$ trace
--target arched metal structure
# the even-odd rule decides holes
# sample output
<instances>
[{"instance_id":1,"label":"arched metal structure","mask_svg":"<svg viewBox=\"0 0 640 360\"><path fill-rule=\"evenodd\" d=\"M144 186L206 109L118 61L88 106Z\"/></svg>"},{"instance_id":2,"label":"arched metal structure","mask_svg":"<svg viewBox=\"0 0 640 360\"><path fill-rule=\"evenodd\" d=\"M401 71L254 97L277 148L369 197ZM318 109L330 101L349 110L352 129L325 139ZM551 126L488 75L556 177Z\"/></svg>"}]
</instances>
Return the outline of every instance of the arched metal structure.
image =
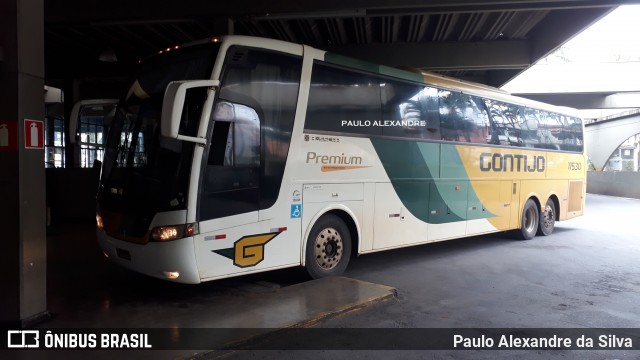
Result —
<instances>
[{"instance_id":1,"label":"arched metal structure","mask_svg":"<svg viewBox=\"0 0 640 360\"><path fill-rule=\"evenodd\" d=\"M594 165L597 171L601 171L614 151L620 146L620 144L633 135L640 133L640 113L635 113L624 116L595 122L586 125L585 134L585 141L587 148L587 153Z\"/></svg>"}]
</instances>

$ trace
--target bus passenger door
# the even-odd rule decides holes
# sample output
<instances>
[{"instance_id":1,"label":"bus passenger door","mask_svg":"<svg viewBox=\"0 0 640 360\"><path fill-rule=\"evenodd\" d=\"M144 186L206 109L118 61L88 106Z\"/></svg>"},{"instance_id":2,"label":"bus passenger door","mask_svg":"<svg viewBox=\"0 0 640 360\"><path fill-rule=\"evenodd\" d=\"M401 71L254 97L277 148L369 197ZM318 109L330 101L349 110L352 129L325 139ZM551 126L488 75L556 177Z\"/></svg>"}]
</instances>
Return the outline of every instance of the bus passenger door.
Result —
<instances>
[{"instance_id":1,"label":"bus passenger door","mask_svg":"<svg viewBox=\"0 0 640 360\"><path fill-rule=\"evenodd\" d=\"M255 110L244 105L221 101L216 104L213 114L214 122L209 145L202 166L202 179L200 184L198 217L200 221L200 234L195 237L195 249L200 277L204 279L226 276L252 268L261 263L264 257L264 246L252 249L261 253L245 252L249 245L257 245L266 239L256 236L264 232L258 221L258 215L260 192L260 127L259 118Z\"/></svg>"},{"instance_id":2,"label":"bus passenger door","mask_svg":"<svg viewBox=\"0 0 640 360\"><path fill-rule=\"evenodd\" d=\"M301 189L288 186L284 173L296 111L302 66L302 55L245 46L233 45L227 51L221 82L210 126L211 142L204 166L199 208L199 223L207 225L208 233L204 234L201 227L202 241L195 243L199 269L202 277L222 277L228 274L254 272L300 264L300 235Z\"/></svg>"}]
</instances>

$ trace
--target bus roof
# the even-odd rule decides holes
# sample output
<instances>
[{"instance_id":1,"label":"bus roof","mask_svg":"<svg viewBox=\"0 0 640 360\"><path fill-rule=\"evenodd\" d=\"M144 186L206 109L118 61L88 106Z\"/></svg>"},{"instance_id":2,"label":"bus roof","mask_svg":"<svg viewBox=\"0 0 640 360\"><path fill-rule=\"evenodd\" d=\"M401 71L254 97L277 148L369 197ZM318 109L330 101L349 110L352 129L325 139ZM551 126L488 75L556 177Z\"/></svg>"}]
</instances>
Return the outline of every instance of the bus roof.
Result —
<instances>
[{"instance_id":1,"label":"bus roof","mask_svg":"<svg viewBox=\"0 0 640 360\"><path fill-rule=\"evenodd\" d=\"M396 68L380 65L357 59L329 52L325 52L325 61L327 62L360 70L422 83L451 90L455 90L473 95L514 104L565 114L566 115L578 117L577 110L572 108L556 106L512 95L501 89L478 83L466 81L422 70L409 70Z\"/></svg>"},{"instance_id":2,"label":"bus roof","mask_svg":"<svg viewBox=\"0 0 640 360\"><path fill-rule=\"evenodd\" d=\"M324 61L335 64L359 70L411 81L462 92L490 99L554 112L576 117L579 117L576 109L552 105L512 95L501 89L478 83L458 79L422 70L409 70L396 68L377 64L317 49L320 52L324 52ZM222 41L242 45L250 45L259 47L280 49L287 48L294 52L298 52L301 45L280 40L240 35L226 35L210 38L182 45L183 47L210 42Z\"/></svg>"}]
</instances>

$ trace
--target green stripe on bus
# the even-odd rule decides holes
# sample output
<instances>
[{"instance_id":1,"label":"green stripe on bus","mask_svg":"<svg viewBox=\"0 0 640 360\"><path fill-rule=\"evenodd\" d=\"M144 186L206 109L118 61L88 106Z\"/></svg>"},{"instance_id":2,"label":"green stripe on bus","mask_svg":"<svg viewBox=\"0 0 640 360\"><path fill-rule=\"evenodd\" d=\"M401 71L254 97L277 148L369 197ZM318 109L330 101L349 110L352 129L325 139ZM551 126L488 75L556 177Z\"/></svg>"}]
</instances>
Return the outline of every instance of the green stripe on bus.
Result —
<instances>
[{"instance_id":1,"label":"green stripe on bus","mask_svg":"<svg viewBox=\"0 0 640 360\"><path fill-rule=\"evenodd\" d=\"M424 83L424 76L420 74L387 66L380 65L357 59L352 58L345 56L327 52L324 59L327 62L357 69L364 71L412 81L422 83Z\"/></svg>"},{"instance_id":2,"label":"green stripe on bus","mask_svg":"<svg viewBox=\"0 0 640 360\"><path fill-rule=\"evenodd\" d=\"M379 73L379 65L365 61L360 60L328 52L326 52L324 60L327 62L335 64L375 73Z\"/></svg>"},{"instance_id":3,"label":"green stripe on bus","mask_svg":"<svg viewBox=\"0 0 640 360\"><path fill-rule=\"evenodd\" d=\"M391 67L385 66L379 66L379 70L381 74L403 79L420 83L424 83L424 76L420 74L412 72Z\"/></svg>"},{"instance_id":4,"label":"green stripe on bus","mask_svg":"<svg viewBox=\"0 0 640 360\"><path fill-rule=\"evenodd\" d=\"M481 204L471 185L455 146L446 144L393 140L374 138L371 141L380 159L397 195L407 209L417 218L424 222L437 224L491 217L495 216L487 211L466 211L469 205Z\"/></svg>"}]
</instances>

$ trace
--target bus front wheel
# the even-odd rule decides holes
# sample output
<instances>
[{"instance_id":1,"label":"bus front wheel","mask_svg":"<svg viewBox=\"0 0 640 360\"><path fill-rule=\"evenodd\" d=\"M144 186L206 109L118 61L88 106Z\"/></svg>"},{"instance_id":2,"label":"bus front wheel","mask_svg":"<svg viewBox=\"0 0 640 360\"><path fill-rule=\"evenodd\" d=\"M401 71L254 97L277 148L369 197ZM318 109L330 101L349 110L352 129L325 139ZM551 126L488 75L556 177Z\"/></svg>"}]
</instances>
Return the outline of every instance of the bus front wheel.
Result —
<instances>
[{"instance_id":1,"label":"bus front wheel","mask_svg":"<svg viewBox=\"0 0 640 360\"><path fill-rule=\"evenodd\" d=\"M555 222L556 211L554 202L552 199L548 199L546 203L545 207L541 214L537 234L547 236L551 234L554 230Z\"/></svg>"},{"instance_id":2,"label":"bus front wheel","mask_svg":"<svg viewBox=\"0 0 640 360\"><path fill-rule=\"evenodd\" d=\"M348 264L351 252L351 238L349 230L344 221L337 216L332 214L325 214L314 224L307 239L305 267L309 275L314 279L343 274Z\"/></svg>"},{"instance_id":3,"label":"bus front wheel","mask_svg":"<svg viewBox=\"0 0 640 360\"><path fill-rule=\"evenodd\" d=\"M535 236L538 229L539 220L539 216L540 212L534 200L528 199L523 207L523 211L521 221L521 226L520 230L517 234L519 239L523 240L527 240L531 239Z\"/></svg>"}]
</instances>

